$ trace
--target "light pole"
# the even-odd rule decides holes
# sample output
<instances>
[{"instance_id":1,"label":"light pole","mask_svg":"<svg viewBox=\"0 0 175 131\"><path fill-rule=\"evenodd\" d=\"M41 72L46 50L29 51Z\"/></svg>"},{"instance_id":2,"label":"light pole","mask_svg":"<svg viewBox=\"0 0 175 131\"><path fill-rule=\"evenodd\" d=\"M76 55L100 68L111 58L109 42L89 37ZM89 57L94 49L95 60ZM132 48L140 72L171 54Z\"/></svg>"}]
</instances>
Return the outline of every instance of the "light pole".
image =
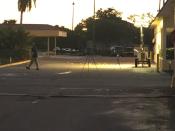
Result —
<instances>
[{"instance_id":1,"label":"light pole","mask_svg":"<svg viewBox=\"0 0 175 131\"><path fill-rule=\"evenodd\" d=\"M147 27L148 26L147 21L145 24L145 17L143 13L141 16L139 15L134 16L136 17L135 21L136 20L134 24L136 24L134 25L140 28L140 49L143 50L144 46L144 36L143 27Z\"/></svg>"},{"instance_id":2,"label":"light pole","mask_svg":"<svg viewBox=\"0 0 175 131\"><path fill-rule=\"evenodd\" d=\"M72 6L73 6L72 13L72 32L74 29L74 7L75 3L73 1Z\"/></svg>"},{"instance_id":3,"label":"light pole","mask_svg":"<svg viewBox=\"0 0 175 131\"><path fill-rule=\"evenodd\" d=\"M93 16L95 20L95 11L96 4L95 0L94 1L94 13L93 14L94 16Z\"/></svg>"},{"instance_id":4,"label":"light pole","mask_svg":"<svg viewBox=\"0 0 175 131\"><path fill-rule=\"evenodd\" d=\"M140 28L140 47L143 51L144 43L143 36L144 38L143 29L143 25L141 23Z\"/></svg>"}]
</instances>

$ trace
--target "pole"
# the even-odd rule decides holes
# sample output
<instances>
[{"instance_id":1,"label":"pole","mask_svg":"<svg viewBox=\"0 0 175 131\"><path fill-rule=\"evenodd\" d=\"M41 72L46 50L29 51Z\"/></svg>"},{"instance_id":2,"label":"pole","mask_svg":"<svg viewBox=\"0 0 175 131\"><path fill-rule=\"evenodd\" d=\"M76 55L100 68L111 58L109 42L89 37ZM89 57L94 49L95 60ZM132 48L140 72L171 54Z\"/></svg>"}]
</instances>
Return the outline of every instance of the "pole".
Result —
<instances>
[{"instance_id":1,"label":"pole","mask_svg":"<svg viewBox=\"0 0 175 131\"><path fill-rule=\"evenodd\" d=\"M56 51L57 43L56 45L57 41L56 36L55 38L55 55L57 55L57 49Z\"/></svg>"},{"instance_id":2,"label":"pole","mask_svg":"<svg viewBox=\"0 0 175 131\"><path fill-rule=\"evenodd\" d=\"M72 6L73 6L72 13L72 32L74 29L74 7L75 3L73 1Z\"/></svg>"},{"instance_id":3,"label":"pole","mask_svg":"<svg viewBox=\"0 0 175 131\"><path fill-rule=\"evenodd\" d=\"M143 38L144 34L143 33L143 26L141 24L140 29L140 34L141 42L141 46L140 44L142 51L143 49L144 43Z\"/></svg>"},{"instance_id":4,"label":"pole","mask_svg":"<svg viewBox=\"0 0 175 131\"><path fill-rule=\"evenodd\" d=\"M94 14L94 20L95 18L95 10L96 4L95 0L94 1L94 11L93 16Z\"/></svg>"},{"instance_id":5,"label":"pole","mask_svg":"<svg viewBox=\"0 0 175 131\"><path fill-rule=\"evenodd\" d=\"M160 65L160 63L159 59L160 61L159 54L157 54L157 72L160 72L160 67L159 69Z\"/></svg>"},{"instance_id":6,"label":"pole","mask_svg":"<svg viewBox=\"0 0 175 131\"><path fill-rule=\"evenodd\" d=\"M93 41L93 45L95 45L95 10L96 4L95 0L94 0L94 4L93 17L93 35L92 33L93 37L92 35L93 39L92 37Z\"/></svg>"},{"instance_id":7,"label":"pole","mask_svg":"<svg viewBox=\"0 0 175 131\"><path fill-rule=\"evenodd\" d=\"M48 38L47 45L48 55L49 57L50 45L49 36Z\"/></svg>"},{"instance_id":8,"label":"pole","mask_svg":"<svg viewBox=\"0 0 175 131\"><path fill-rule=\"evenodd\" d=\"M174 54L173 67L173 73L171 83L171 88L174 88L175 86L175 52ZM173 36L172 40L173 39L174 53L175 51L175 29L172 33L172 38Z\"/></svg>"}]
</instances>

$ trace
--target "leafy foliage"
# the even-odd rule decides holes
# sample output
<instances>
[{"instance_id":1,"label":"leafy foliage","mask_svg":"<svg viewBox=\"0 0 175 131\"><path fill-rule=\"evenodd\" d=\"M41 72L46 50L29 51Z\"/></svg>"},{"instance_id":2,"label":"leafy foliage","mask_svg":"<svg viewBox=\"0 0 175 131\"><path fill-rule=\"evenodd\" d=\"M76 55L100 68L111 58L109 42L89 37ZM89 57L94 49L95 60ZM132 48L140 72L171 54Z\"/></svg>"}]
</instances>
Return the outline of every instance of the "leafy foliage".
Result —
<instances>
[{"instance_id":1,"label":"leafy foliage","mask_svg":"<svg viewBox=\"0 0 175 131\"><path fill-rule=\"evenodd\" d=\"M30 11L32 7L32 2L36 7L36 0L18 0L18 10L23 12L27 11L25 10L28 9Z\"/></svg>"},{"instance_id":2,"label":"leafy foliage","mask_svg":"<svg viewBox=\"0 0 175 131\"><path fill-rule=\"evenodd\" d=\"M7 26L5 27L0 29L0 49L1 51L0 56L3 57L8 57L10 56L22 58L26 56L28 51L26 50L28 50L28 46L29 46L31 42L31 38L28 35L28 34L22 27L18 28L12 28L11 26Z\"/></svg>"},{"instance_id":3,"label":"leafy foliage","mask_svg":"<svg viewBox=\"0 0 175 131\"><path fill-rule=\"evenodd\" d=\"M148 27L151 22L153 21L154 17L151 13L148 13L139 15L134 14L127 17L129 21L133 23L134 24L139 24L139 25L144 27Z\"/></svg>"},{"instance_id":4,"label":"leafy foliage","mask_svg":"<svg viewBox=\"0 0 175 131\"><path fill-rule=\"evenodd\" d=\"M16 24L16 20L12 19L10 20L4 20L3 24Z\"/></svg>"},{"instance_id":5,"label":"leafy foliage","mask_svg":"<svg viewBox=\"0 0 175 131\"><path fill-rule=\"evenodd\" d=\"M78 48L84 50L86 47L86 43L89 41L94 40L96 44L97 46L98 44L98 50L105 51L102 53L107 54L111 53L109 51L108 53L110 45L118 45L128 47L132 46L136 44L140 44L140 30L139 28L134 26L134 23L132 23L122 20L122 13L112 8L105 9L107 10L99 9L96 13L95 18L94 20L94 16L92 16L88 18L83 20L76 26L74 31L68 30L70 29L63 28L67 33L68 31L68 37L61 40L60 41L60 47ZM144 29L144 40L146 44L150 44L152 39L152 31L145 28Z\"/></svg>"},{"instance_id":6,"label":"leafy foliage","mask_svg":"<svg viewBox=\"0 0 175 131\"><path fill-rule=\"evenodd\" d=\"M21 12L20 17L20 24L22 24L23 16L23 12L27 11L26 10L27 8L29 12L30 11L32 7L33 3L36 7L36 0L18 0L18 10Z\"/></svg>"},{"instance_id":7,"label":"leafy foliage","mask_svg":"<svg viewBox=\"0 0 175 131\"><path fill-rule=\"evenodd\" d=\"M121 19L122 12L116 11L116 10L112 8L108 8L107 10L103 10L101 7L97 12L96 14L98 19L109 19L113 20L116 19Z\"/></svg>"},{"instance_id":8,"label":"leafy foliage","mask_svg":"<svg viewBox=\"0 0 175 131\"><path fill-rule=\"evenodd\" d=\"M121 19L121 15L122 13L111 8L106 9L108 10L103 10L101 9L97 11L96 15L96 19L94 21L93 17L90 17L85 20L82 20L82 22L78 24L76 28L75 29L76 34L77 34L82 37L87 39L85 40L92 40L93 38L93 30L95 33L95 41L100 42L104 42L108 43L112 42L125 43L138 43L139 39L139 29L137 28L132 24ZM83 30L85 27L87 30L85 33Z\"/></svg>"}]
</instances>

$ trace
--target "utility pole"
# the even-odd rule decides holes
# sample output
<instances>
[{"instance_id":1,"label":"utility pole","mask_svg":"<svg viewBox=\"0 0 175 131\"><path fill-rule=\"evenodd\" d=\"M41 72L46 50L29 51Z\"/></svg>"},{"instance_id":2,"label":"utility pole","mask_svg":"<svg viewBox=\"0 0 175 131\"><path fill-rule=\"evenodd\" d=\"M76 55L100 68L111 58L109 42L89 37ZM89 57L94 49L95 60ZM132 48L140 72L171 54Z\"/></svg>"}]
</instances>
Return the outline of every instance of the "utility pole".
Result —
<instances>
[{"instance_id":1,"label":"utility pole","mask_svg":"<svg viewBox=\"0 0 175 131\"><path fill-rule=\"evenodd\" d=\"M73 1L72 6L73 6L72 13L72 32L74 29L74 7L75 3Z\"/></svg>"},{"instance_id":2,"label":"utility pole","mask_svg":"<svg viewBox=\"0 0 175 131\"><path fill-rule=\"evenodd\" d=\"M93 39L92 37L93 41L93 45L95 45L95 12L96 8L95 10L96 5L96 1L94 0L94 2L93 9L94 7L93 14L93 35L92 33L93 37L92 35Z\"/></svg>"}]
</instances>

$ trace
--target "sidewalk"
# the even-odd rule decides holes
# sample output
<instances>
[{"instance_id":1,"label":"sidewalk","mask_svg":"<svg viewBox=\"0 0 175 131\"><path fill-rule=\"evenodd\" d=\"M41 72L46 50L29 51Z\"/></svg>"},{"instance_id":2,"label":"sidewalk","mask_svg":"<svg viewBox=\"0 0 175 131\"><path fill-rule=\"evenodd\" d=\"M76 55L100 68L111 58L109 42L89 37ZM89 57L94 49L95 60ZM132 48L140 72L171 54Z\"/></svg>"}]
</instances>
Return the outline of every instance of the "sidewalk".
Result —
<instances>
[{"instance_id":1,"label":"sidewalk","mask_svg":"<svg viewBox=\"0 0 175 131\"><path fill-rule=\"evenodd\" d=\"M13 130L18 131L48 131L52 130L69 131L106 131L110 130L129 131L174 131L175 106L174 101L174 89L169 88L171 78L169 74L165 73L156 73L154 64L151 68L135 68L133 63L121 62L121 69L114 58L101 58L96 59L98 66L105 65L104 67L96 69L97 68L91 68L88 72L87 66L82 72L82 67L84 62L84 58L78 59L69 59L65 58L39 58L40 70L36 71L34 66L31 70L26 70L24 64L15 66L9 66L5 68L0 68L0 130L5 131L9 131ZM75 69L76 65L79 67ZM112 68L109 66L113 65Z\"/></svg>"}]
</instances>

